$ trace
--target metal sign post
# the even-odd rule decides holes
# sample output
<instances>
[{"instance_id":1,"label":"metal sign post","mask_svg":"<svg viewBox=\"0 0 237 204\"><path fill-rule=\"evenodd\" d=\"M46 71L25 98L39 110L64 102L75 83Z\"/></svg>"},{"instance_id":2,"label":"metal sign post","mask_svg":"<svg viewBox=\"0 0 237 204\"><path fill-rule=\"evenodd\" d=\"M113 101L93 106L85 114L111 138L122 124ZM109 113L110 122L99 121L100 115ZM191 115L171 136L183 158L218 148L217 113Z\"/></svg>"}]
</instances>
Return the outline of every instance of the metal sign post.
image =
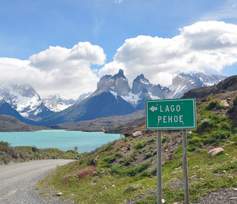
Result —
<instances>
[{"instance_id":1,"label":"metal sign post","mask_svg":"<svg viewBox=\"0 0 237 204\"><path fill-rule=\"evenodd\" d=\"M161 138L162 136L161 131L158 131L157 140L157 204L162 204L162 162L161 155L162 149L160 148L162 148L161 144L162 142L162 138Z\"/></svg>"},{"instance_id":2,"label":"metal sign post","mask_svg":"<svg viewBox=\"0 0 237 204\"><path fill-rule=\"evenodd\" d=\"M187 153L187 130L184 130L182 131L183 135L182 133L183 138L182 142L183 150L183 167L184 183L184 204L189 204L189 193L188 176L188 170Z\"/></svg>"},{"instance_id":3,"label":"metal sign post","mask_svg":"<svg viewBox=\"0 0 237 204\"><path fill-rule=\"evenodd\" d=\"M146 115L146 125L148 129L154 129L158 130L157 141L157 204L162 204L162 173L161 148L162 150L161 141L161 130L182 130L183 142L183 162L184 184L184 204L189 204L189 197L188 174L187 149L187 129L196 128L196 103L194 99L166 99L164 100L151 100L147 102Z\"/></svg>"}]
</instances>

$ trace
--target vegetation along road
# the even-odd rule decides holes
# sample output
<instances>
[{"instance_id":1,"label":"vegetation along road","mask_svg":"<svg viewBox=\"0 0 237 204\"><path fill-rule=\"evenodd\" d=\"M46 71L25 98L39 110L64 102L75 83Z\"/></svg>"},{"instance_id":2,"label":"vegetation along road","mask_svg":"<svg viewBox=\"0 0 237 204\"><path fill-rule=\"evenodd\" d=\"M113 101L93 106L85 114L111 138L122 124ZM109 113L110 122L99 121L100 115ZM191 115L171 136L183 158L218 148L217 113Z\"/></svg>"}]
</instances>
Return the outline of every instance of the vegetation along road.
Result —
<instances>
[{"instance_id":1,"label":"vegetation along road","mask_svg":"<svg viewBox=\"0 0 237 204\"><path fill-rule=\"evenodd\" d=\"M51 170L52 170L58 166L66 164L73 160L66 160L58 159L56 160L40 160L14 164L0 166L0 179L1 183L0 188L0 204L33 204L31 203L38 204L42 204L47 203L43 198L39 196L35 189L36 183L46 175ZM50 203L58 203L58 201L50 201Z\"/></svg>"}]
</instances>

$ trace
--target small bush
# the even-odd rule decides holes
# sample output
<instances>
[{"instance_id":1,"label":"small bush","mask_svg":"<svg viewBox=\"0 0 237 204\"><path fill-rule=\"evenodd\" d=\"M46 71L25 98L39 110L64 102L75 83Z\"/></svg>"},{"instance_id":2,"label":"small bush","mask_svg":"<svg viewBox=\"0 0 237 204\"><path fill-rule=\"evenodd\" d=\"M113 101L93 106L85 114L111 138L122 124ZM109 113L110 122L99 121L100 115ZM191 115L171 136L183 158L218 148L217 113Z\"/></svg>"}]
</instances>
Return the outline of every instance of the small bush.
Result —
<instances>
[{"instance_id":1,"label":"small bush","mask_svg":"<svg viewBox=\"0 0 237 204\"><path fill-rule=\"evenodd\" d=\"M210 110L218 110L223 108L223 106L219 103L221 102L215 101L211 101L207 106L207 108L205 109Z\"/></svg>"},{"instance_id":2,"label":"small bush","mask_svg":"<svg viewBox=\"0 0 237 204\"><path fill-rule=\"evenodd\" d=\"M143 186L134 184L133 185L129 185L124 191L124 193L130 193L135 191L141 188Z\"/></svg>"},{"instance_id":3,"label":"small bush","mask_svg":"<svg viewBox=\"0 0 237 204\"><path fill-rule=\"evenodd\" d=\"M198 134L199 133L202 133L206 131L210 131L214 126L214 123L209 119L204 119L204 121L203 119L197 129Z\"/></svg>"},{"instance_id":4,"label":"small bush","mask_svg":"<svg viewBox=\"0 0 237 204\"><path fill-rule=\"evenodd\" d=\"M192 152L193 151L194 151L198 148L202 147L203 143L203 139L199 136L191 136L193 137L189 140L188 149L188 150Z\"/></svg>"},{"instance_id":5,"label":"small bush","mask_svg":"<svg viewBox=\"0 0 237 204\"><path fill-rule=\"evenodd\" d=\"M231 126L229 122L224 122L224 121L220 123L220 128L223 130L231 131Z\"/></svg>"},{"instance_id":6,"label":"small bush","mask_svg":"<svg viewBox=\"0 0 237 204\"><path fill-rule=\"evenodd\" d=\"M237 145L237 135L235 135L235 137L234 135L232 139L231 139L234 143L235 144Z\"/></svg>"},{"instance_id":7,"label":"small bush","mask_svg":"<svg viewBox=\"0 0 237 204\"><path fill-rule=\"evenodd\" d=\"M210 135L204 142L205 145L216 145L223 141L227 139L231 136L230 132L224 131L218 131L220 132L215 132Z\"/></svg>"},{"instance_id":8,"label":"small bush","mask_svg":"<svg viewBox=\"0 0 237 204\"><path fill-rule=\"evenodd\" d=\"M110 164L114 162L115 161L115 157L113 154L112 156L108 156L104 158L103 157L103 161Z\"/></svg>"},{"instance_id":9,"label":"small bush","mask_svg":"<svg viewBox=\"0 0 237 204\"><path fill-rule=\"evenodd\" d=\"M6 151L10 149L9 143L1 141L0 142L0 151Z\"/></svg>"},{"instance_id":10,"label":"small bush","mask_svg":"<svg viewBox=\"0 0 237 204\"><path fill-rule=\"evenodd\" d=\"M141 142L136 143L134 147L134 148L138 150L139 149L141 149L146 145L144 141L139 141Z\"/></svg>"},{"instance_id":11,"label":"small bush","mask_svg":"<svg viewBox=\"0 0 237 204\"><path fill-rule=\"evenodd\" d=\"M32 147L32 151L35 152L39 152L39 149L35 147Z\"/></svg>"},{"instance_id":12,"label":"small bush","mask_svg":"<svg viewBox=\"0 0 237 204\"><path fill-rule=\"evenodd\" d=\"M111 169L112 173L117 174L124 176L135 176L141 173L149 167L149 164L147 163L142 163L144 164L140 164L132 167L126 167L128 168L119 165L117 164L113 165Z\"/></svg>"},{"instance_id":13,"label":"small bush","mask_svg":"<svg viewBox=\"0 0 237 204\"><path fill-rule=\"evenodd\" d=\"M235 161L231 163L230 162L226 164L222 164L221 167L218 168L213 171L213 173L222 173L226 171L229 172L237 169L237 161Z\"/></svg>"}]
</instances>

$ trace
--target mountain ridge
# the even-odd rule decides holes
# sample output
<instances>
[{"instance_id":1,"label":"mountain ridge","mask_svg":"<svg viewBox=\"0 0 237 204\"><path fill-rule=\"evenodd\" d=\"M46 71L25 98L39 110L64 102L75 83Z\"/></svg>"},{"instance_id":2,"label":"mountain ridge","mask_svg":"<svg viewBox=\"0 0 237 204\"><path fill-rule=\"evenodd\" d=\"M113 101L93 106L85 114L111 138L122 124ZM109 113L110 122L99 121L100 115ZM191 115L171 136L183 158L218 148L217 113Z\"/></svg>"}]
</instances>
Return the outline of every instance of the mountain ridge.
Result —
<instances>
[{"instance_id":1,"label":"mountain ridge","mask_svg":"<svg viewBox=\"0 0 237 204\"><path fill-rule=\"evenodd\" d=\"M0 98L5 101L23 117L31 120L35 120L36 121L48 116L48 115L52 113L52 111L47 108L44 104L40 96L31 85L25 84L3 84L1 85L0 86Z\"/></svg>"},{"instance_id":2,"label":"mountain ridge","mask_svg":"<svg viewBox=\"0 0 237 204\"><path fill-rule=\"evenodd\" d=\"M59 96L53 96L42 99L38 93L29 85L13 85L9 86L4 89L4 85L0 86L0 98L4 99L10 106L14 109L31 124L34 120L40 125L47 125L49 126L67 122L76 122L84 120L92 120L96 118L120 115L126 115L144 109L146 101L150 99L175 98L183 95L183 92L193 88L202 87L219 81L224 76L211 75L209 76L202 73L181 73L174 77L172 85L168 87L162 86L159 84L153 84L142 74L138 75L130 86L129 82L125 75L123 70L120 69L115 75L105 75L97 82L97 88L93 93L83 95L76 100L64 99Z\"/></svg>"},{"instance_id":3,"label":"mountain ridge","mask_svg":"<svg viewBox=\"0 0 237 204\"><path fill-rule=\"evenodd\" d=\"M171 98L173 93L168 87L164 87L159 84L153 84L142 74L138 75L134 80L131 88L129 85L128 80L125 76L123 70L120 69L115 75L107 75L103 76L97 84L97 89L89 96L88 96L83 100L58 113L55 113L41 122L44 124L46 123L53 125L69 122L76 122L86 120L94 120L92 119L103 117L129 114L136 111L144 109L146 100L153 99ZM191 87L204 86L207 81L208 76L199 73L194 75L190 74L181 74L183 84L180 85L185 85L184 82L188 81L192 86L185 87L184 91ZM203 80L200 79L202 76ZM218 80L219 78L215 79Z\"/></svg>"}]
</instances>

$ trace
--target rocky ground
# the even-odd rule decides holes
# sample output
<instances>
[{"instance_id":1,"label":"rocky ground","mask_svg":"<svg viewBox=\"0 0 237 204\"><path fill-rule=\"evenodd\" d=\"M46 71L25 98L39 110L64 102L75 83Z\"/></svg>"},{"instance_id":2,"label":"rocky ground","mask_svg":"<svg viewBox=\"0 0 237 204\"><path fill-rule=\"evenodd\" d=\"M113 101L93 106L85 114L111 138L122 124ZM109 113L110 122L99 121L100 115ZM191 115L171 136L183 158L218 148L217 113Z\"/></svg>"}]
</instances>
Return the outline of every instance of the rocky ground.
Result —
<instances>
[{"instance_id":1,"label":"rocky ground","mask_svg":"<svg viewBox=\"0 0 237 204\"><path fill-rule=\"evenodd\" d=\"M200 200L198 204L237 204L237 188L232 188L230 189L222 189L215 192L213 192L209 194Z\"/></svg>"}]
</instances>

